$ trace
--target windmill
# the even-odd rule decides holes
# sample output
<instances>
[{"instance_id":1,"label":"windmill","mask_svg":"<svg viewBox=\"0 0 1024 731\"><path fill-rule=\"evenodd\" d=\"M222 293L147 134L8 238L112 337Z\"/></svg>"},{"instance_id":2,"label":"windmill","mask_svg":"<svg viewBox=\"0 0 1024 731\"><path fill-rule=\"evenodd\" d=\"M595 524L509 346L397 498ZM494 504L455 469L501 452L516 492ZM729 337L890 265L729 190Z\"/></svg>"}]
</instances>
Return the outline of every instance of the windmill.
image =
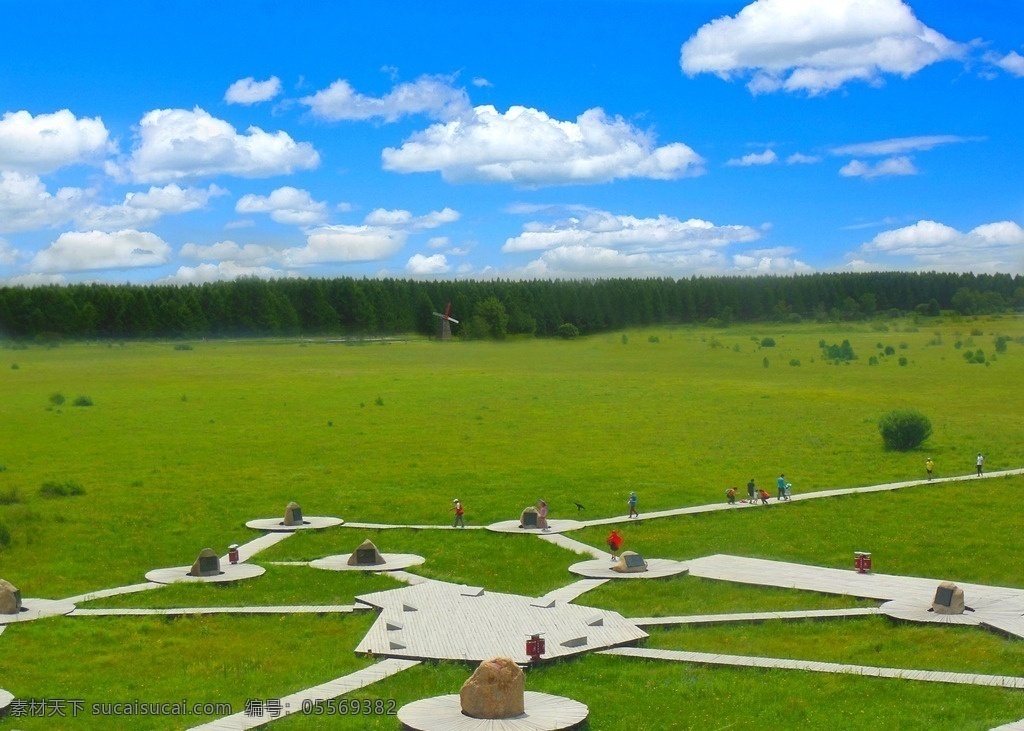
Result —
<instances>
[{"instance_id":1,"label":"windmill","mask_svg":"<svg viewBox=\"0 0 1024 731\"><path fill-rule=\"evenodd\" d=\"M451 302L449 301L446 306L444 313L434 312L433 315L439 318L439 339L443 341L448 340L452 338L450 323L459 324L459 321L450 316Z\"/></svg>"}]
</instances>

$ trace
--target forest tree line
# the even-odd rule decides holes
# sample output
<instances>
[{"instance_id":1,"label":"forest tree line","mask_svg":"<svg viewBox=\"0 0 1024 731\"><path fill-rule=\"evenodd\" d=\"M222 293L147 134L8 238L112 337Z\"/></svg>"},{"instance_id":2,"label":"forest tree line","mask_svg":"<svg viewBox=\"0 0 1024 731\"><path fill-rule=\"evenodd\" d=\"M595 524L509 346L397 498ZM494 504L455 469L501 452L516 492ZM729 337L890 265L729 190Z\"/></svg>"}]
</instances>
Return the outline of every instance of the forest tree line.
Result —
<instances>
[{"instance_id":1,"label":"forest tree line","mask_svg":"<svg viewBox=\"0 0 1024 731\"><path fill-rule=\"evenodd\" d=\"M848 321L909 314L936 315L948 310L969 316L1024 309L1024 276L1001 274L879 272L875 273L829 273L789 276L508 281L426 281L395 279L242 279L193 285L144 285L82 284L0 288L0 337L20 339L167 338L249 336L437 334L438 318L450 301L454 335L473 338L519 335L553 336L571 330L585 334L641 326L680 323L723 325L740 321Z\"/></svg>"}]
</instances>

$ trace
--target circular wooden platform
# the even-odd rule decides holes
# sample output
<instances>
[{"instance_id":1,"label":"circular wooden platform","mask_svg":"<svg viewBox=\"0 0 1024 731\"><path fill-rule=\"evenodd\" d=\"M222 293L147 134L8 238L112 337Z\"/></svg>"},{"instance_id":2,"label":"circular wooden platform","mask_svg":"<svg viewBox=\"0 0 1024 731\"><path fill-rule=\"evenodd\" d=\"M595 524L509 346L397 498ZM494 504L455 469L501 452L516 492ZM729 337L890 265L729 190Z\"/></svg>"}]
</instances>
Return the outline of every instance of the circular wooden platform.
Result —
<instances>
[{"instance_id":1,"label":"circular wooden platform","mask_svg":"<svg viewBox=\"0 0 1024 731\"><path fill-rule=\"evenodd\" d=\"M620 572L612 570L613 561L605 559L594 559L573 564L568 568L571 573L589 578L608 579L644 579L659 578L688 573L687 563L664 559L646 559L647 565L647 571L639 572Z\"/></svg>"},{"instance_id":2,"label":"circular wooden platform","mask_svg":"<svg viewBox=\"0 0 1024 731\"><path fill-rule=\"evenodd\" d=\"M336 571L365 571L376 572L401 570L413 566L425 563L424 557L413 554L390 554L382 553L381 557L386 561L382 564L348 565L352 553L329 556L311 561L308 565L314 568Z\"/></svg>"},{"instance_id":3,"label":"circular wooden platform","mask_svg":"<svg viewBox=\"0 0 1024 731\"><path fill-rule=\"evenodd\" d=\"M192 565L152 570L145 575L147 580L155 583L166 584L181 582L220 583L237 581L257 577L266 572L264 567L247 563L231 564L221 563L221 574L210 576L197 576L189 575Z\"/></svg>"},{"instance_id":4,"label":"circular wooden platform","mask_svg":"<svg viewBox=\"0 0 1024 731\"><path fill-rule=\"evenodd\" d=\"M0 614L0 625L4 625L35 620L46 617L67 615L76 609L74 602L29 598L22 600L22 607L20 612L16 614Z\"/></svg>"},{"instance_id":5,"label":"circular wooden platform","mask_svg":"<svg viewBox=\"0 0 1024 731\"><path fill-rule=\"evenodd\" d=\"M558 533L580 529L585 525L579 521L560 519L549 519L547 529L521 527L518 520L513 520L503 521L485 526L488 530L496 532L540 535Z\"/></svg>"},{"instance_id":6,"label":"circular wooden platform","mask_svg":"<svg viewBox=\"0 0 1024 731\"><path fill-rule=\"evenodd\" d=\"M300 525L285 525L283 519L279 518L259 519L249 521L244 525L252 529L273 532L292 532L301 530L322 529L341 525L345 522L342 518L330 517L305 517Z\"/></svg>"},{"instance_id":7,"label":"circular wooden platform","mask_svg":"<svg viewBox=\"0 0 1024 731\"><path fill-rule=\"evenodd\" d=\"M526 691L524 699L525 712L516 717L505 719L479 719L462 714L460 695L448 695L425 699L408 704L398 710L398 718L404 727L416 731L558 731L575 727L587 719L590 709L583 704L568 698L530 691Z\"/></svg>"},{"instance_id":8,"label":"circular wooden platform","mask_svg":"<svg viewBox=\"0 0 1024 731\"><path fill-rule=\"evenodd\" d=\"M3 715L14 700L14 696L10 693L1 689L0 690L0 715Z\"/></svg>"}]
</instances>

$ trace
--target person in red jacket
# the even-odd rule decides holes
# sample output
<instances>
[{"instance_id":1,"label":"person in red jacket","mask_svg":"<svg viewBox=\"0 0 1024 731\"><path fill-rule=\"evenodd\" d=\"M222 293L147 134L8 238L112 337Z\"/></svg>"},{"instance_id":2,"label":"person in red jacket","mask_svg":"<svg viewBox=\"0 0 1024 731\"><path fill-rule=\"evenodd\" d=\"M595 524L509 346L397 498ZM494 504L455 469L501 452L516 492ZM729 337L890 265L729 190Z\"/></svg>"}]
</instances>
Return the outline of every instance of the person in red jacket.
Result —
<instances>
[{"instance_id":1,"label":"person in red jacket","mask_svg":"<svg viewBox=\"0 0 1024 731\"><path fill-rule=\"evenodd\" d=\"M616 560L618 556L618 552L623 544L623 539L617 531L613 529L606 540L607 544L611 550L612 554L612 560Z\"/></svg>"}]
</instances>

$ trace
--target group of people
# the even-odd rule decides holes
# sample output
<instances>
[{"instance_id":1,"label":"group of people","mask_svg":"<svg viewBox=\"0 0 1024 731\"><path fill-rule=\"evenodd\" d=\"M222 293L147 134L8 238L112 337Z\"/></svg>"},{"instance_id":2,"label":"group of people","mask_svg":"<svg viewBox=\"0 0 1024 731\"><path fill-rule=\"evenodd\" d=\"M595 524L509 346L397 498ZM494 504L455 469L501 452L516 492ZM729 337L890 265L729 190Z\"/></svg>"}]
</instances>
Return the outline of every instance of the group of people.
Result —
<instances>
[{"instance_id":1,"label":"group of people","mask_svg":"<svg viewBox=\"0 0 1024 731\"><path fill-rule=\"evenodd\" d=\"M979 477L983 476L983 472L985 459L983 454L979 452L976 457L976 472ZM935 465L933 459L929 456L925 462L926 473L929 481L932 479Z\"/></svg>"},{"instance_id":2,"label":"group of people","mask_svg":"<svg viewBox=\"0 0 1024 731\"><path fill-rule=\"evenodd\" d=\"M760 500L761 504L767 504L771 496L768 492L756 486L754 477L747 484L747 502L753 504ZM792 484L786 480L784 474L780 474L777 480L777 492L776 499L779 501L791 501L791 494ZM729 487L726 492L727 500L729 504L737 504L738 489L735 487Z\"/></svg>"}]
</instances>

